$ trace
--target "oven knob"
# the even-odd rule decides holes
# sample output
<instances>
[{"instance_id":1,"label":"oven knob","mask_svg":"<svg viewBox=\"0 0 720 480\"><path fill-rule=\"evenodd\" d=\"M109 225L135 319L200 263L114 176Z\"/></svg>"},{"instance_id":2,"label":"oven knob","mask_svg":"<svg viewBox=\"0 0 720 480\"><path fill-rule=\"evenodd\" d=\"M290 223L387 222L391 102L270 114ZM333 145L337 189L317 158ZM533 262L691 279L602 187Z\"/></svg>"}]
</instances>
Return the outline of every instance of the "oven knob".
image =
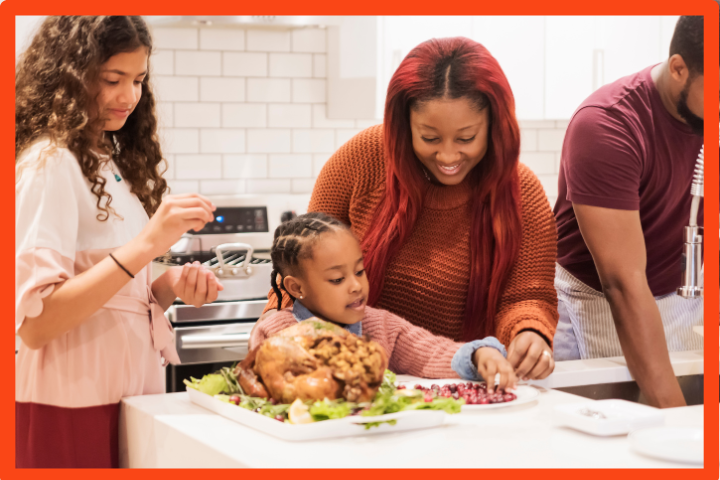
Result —
<instances>
[{"instance_id":1,"label":"oven knob","mask_svg":"<svg viewBox=\"0 0 720 480\"><path fill-rule=\"evenodd\" d=\"M216 274L217 276L221 276L224 275L224 271L221 269L217 269Z\"/></svg>"},{"instance_id":2,"label":"oven knob","mask_svg":"<svg viewBox=\"0 0 720 480\"><path fill-rule=\"evenodd\" d=\"M245 272L248 276L251 275L252 275L252 268L249 266L245 268Z\"/></svg>"},{"instance_id":3,"label":"oven knob","mask_svg":"<svg viewBox=\"0 0 720 480\"><path fill-rule=\"evenodd\" d=\"M238 274L238 270L237 268L233 268L231 271L232 275L236 275Z\"/></svg>"}]
</instances>

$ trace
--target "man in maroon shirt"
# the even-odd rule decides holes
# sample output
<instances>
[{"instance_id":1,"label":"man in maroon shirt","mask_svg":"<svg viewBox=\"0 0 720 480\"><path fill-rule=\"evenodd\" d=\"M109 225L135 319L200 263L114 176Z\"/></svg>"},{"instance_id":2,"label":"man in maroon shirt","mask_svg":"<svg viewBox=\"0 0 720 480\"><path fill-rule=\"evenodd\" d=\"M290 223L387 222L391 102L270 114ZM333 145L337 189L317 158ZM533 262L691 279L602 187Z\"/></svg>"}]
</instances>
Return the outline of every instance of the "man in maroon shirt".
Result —
<instances>
[{"instance_id":1,"label":"man in maroon shirt","mask_svg":"<svg viewBox=\"0 0 720 480\"><path fill-rule=\"evenodd\" d=\"M686 405L670 362L668 351L702 349L701 337L692 332L692 326L703 324L703 299L685 299L675 294L681 280L683 229L689 222L691 199L690 190L695 163L703 142L703 17L681 17L676 25L668 60L600 88L580 106L571 119L563 145L559 181L559 197L554 210L559 234L556 285L558 291L560 318L554 342L556 360L605 357L624 355L631 372L650 404L662 407ZM703 225L702 203L697 224Z\"/></svg>"}]
</instances>

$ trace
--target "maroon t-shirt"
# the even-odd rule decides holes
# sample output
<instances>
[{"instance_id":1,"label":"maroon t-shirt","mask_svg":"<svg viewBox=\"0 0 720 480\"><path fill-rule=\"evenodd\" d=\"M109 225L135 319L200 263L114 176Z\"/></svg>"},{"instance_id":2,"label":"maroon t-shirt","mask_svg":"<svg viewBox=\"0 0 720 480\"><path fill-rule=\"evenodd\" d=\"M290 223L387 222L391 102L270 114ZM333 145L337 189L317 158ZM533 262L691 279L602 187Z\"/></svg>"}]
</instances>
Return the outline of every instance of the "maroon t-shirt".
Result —
<instances>
[{"instance_id":1,"label":"maroon t-shirt","mask_svg":"<svg viewBox=\"0 0 720 480\"><path fill-rule=\"evenodd\" d=\"M624 210L639 210L647 253L646 275L653 295L658 296L674 292L681 282L681 260L683 241L683 229L689 222L691 199L690 190L695 163L703 142L702 137L695 135L687 125L671 116L664 106L652 79L650 67L598 89L575 112L569 124L563 145L559 178L559 195L554 209L558 230L558 263L579 280L597 290L602 289L594 262L579 230L572 203ZM701 201L697 224L703 226L703 205Z\"/></svg>"}]
</instances>

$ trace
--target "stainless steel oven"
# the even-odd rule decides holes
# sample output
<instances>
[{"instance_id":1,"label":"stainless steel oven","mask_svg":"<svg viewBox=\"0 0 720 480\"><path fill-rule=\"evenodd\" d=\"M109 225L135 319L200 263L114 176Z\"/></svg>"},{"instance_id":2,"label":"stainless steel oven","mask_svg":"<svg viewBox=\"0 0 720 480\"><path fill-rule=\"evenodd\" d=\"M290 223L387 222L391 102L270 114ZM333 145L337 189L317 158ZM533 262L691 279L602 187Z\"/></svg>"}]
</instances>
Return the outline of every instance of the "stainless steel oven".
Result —
<instances>
[{"instance_id":1,"label":"stainless steel oven","mask_svg":"<svg viewBox=\"0 0 720 480\"><path fill-rule=\"evenodd\" d=\"M241 201L231 198L225 201L213 199L218 208L215 212L215 219L199 232L189 232L175 244L167 255L153 263L154 278L158 276L166 269L172 266L198 261L214 272L224 287L216 301L198 308L176 301L166 313L175 330L176 347L181 361L180 365L167 367L166 388L168 392L185 391L183 380L192 376L196 378L241 360L247 355L250 333L267 302L272 266L269 256L273 231L282 219L290 218L294 214L276 205L270 208L266 204L245 198ZM271 220L268 210L273 216Z\"/></svg>"}]
</instances>

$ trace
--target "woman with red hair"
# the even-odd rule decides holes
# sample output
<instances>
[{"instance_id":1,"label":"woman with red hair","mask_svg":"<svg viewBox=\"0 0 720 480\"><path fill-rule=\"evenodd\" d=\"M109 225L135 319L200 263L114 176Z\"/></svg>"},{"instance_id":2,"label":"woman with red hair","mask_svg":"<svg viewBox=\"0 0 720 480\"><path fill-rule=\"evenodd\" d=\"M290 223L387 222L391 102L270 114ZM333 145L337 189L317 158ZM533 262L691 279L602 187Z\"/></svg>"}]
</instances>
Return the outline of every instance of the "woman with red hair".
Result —
<instances>
[{"instance_id":1,"label":"woman with red hair","mask_svg":"<svg viewBox=\"0 0 720 480\"><path fill-rule=\"evenodd\" d=\"M357 134L331 157L318 177L308 211L321 211L347 223L362 242L365 265L370 284L369 305L386 309L433 333L465 342L492 335L508 346L508 357L520 378L545 378L554 368L551 347L558 317L554 280L556 252L556 229L550 205L538 180L528 168L519 163L520 137L512 91L496 59L480 44L461 37L429 40L412 49L393 75L389 85L383 123ZM276 295L271 292L266 312L278 307ZM284 295L283 309L290 306L291 299Z\"/></svg>"}]
</instances>

